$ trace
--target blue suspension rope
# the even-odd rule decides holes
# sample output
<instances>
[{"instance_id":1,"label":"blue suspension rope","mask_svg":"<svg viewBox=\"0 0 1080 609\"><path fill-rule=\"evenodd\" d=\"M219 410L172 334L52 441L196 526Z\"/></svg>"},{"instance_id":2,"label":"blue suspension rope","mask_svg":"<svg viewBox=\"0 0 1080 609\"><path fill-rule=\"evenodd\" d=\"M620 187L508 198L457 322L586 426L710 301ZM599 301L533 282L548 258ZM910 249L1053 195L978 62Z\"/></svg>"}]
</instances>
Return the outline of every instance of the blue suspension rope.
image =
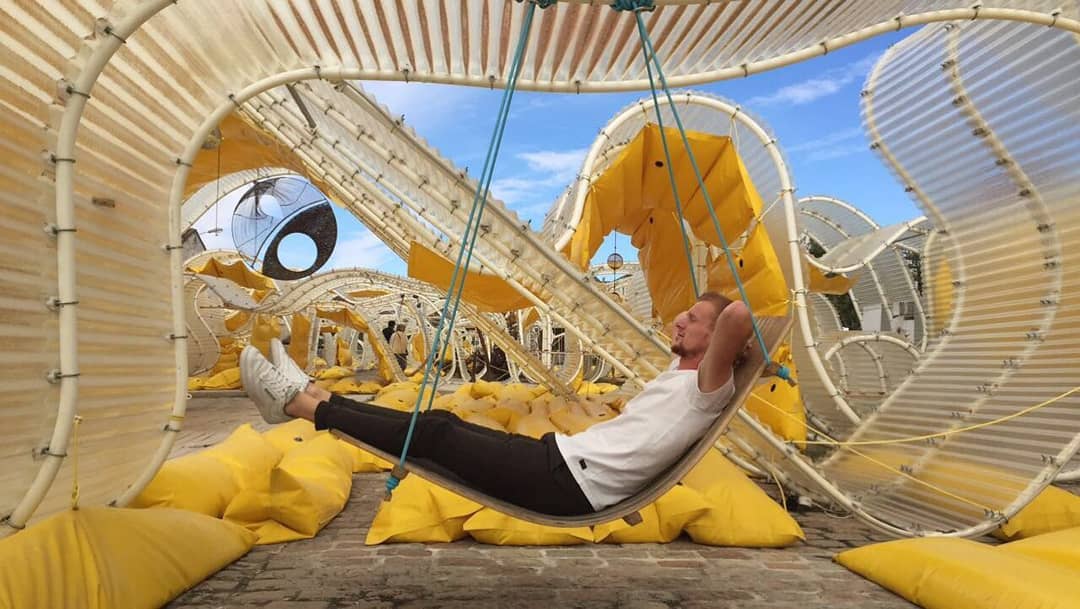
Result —
<instances>
[{"instance_id":1,"label":"blue suspension rope","mask_svg":"<svg viewBox=\"0 0 1080 609\"><path fill-rule=\"evenodd\" d=\"M641 39L658 121L661 120L655 85L649 64L650 60L655 67L657 75L670 107L690 163L712 220L713 226L725 253L725 257L742 299L750 309L749 300L712 202L686 135L685 130L663 73L662 67L653 47L641 13L655 9L653 0L614 0L612 8L617 11L632 11L635 15L639 35ZM769 352L757 320L751 310L751 321L754 334L764 357L768 358ZM792 383L791 371L784 365L770 361L769 367L777 377ZM664 148L674 189L673 171L670 167L670 157L664 136ZM681 225L682 221L681 206L678 202L678 195L675 191L675 196ZM693 268L690 274L693 280ZM697 291L695 279L695 292Z\"/></svg>"},{"instance_id":2,"label":"blue suspension rope","mask_svg":"<svg viewBox=\"0 0 1080 609\"><path fill-rule=\"evenodd\" d=\"M701 292L698 285L693 260L690 243L685 224L681 201L673 168L672 158L670 153L654 81L653 73L649 60L649 52L643 43L642 48L650 84L654 109L657 119L669 178L677 211L678 222L681 233L683 245L695 300L699 297ZM638 17L638 29L643 41L647 35L644 29L643 21Z\"/></svg>"},{"instance_id":3,"label":"blue suspension rope","mask_svg":"<svg viewBox=\"0 0 1080 609\"><path fill-rule=\"evenodd\" d=\"M459 250L450 284L430 350L425 360L425 370L398 463L392 470L386 482L386 493L388 498L406 473L405 463L428 383L436 360L441 361L445 334L447 340L452 340L452 332L477 237L480 231L481 218L488 199L493 174L523 58L536 7L543 9L554 4L555 0L527 0L519 39L511 65L496 122ZM435 374L428 397L426 409L431 409L440 377Z\"/></svg>"}]
</instances>

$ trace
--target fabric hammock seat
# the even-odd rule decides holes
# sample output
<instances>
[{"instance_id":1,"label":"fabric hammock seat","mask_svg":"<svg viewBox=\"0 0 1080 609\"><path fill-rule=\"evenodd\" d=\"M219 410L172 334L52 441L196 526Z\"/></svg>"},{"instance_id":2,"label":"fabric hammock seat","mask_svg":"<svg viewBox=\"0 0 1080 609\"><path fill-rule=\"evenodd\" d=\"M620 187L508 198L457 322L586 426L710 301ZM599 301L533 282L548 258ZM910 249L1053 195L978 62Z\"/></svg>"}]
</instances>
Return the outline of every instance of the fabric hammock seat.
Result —
<instances>
[{"instance_id":1,"label":"fabric hammock seat","mask_svg":"<svg viewBox=\"0 0 1080 609\"><path fill-rule=\"evenodd\" d=\"M436 463L423 459L408 460L404 469L457 494L512 517L536 524L559 527L578 527L599 525L621 519L632 525L642 522L639 510L653 503L678 483L713 447L750 394L765 371L768 360L755 345L734 372L735 392L724 411L682 457L635 494L618 503L598 511L581 515L559 516L533 511L490 496L471 488L465 482ZM792 326L792 317L767 317L757 320L770 355L784 342ZM380 450L339 431L334 430L334 435L392 463L398 460L398 455Z\"/></svg>"}]
</instances>

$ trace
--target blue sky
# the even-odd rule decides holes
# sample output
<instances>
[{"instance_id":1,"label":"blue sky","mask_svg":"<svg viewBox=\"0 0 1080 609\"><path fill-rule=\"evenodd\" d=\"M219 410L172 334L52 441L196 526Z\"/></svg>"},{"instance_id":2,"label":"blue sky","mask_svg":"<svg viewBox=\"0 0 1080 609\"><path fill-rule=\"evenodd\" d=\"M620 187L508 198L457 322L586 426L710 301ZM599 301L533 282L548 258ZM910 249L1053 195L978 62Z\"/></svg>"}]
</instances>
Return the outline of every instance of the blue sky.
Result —
<instances>
[{"instance_id":1,"label":"blue sky","mask_svg":"<svg viewBox=\"0 0 1080 609\"><path fill-rule=\"evenodd\" d=\"M726 97L755 112L775 133L790 162L798 196L817 194L835 196L857 205L882 225L902 221L921 213L869 148L859 112L859 92L873 63L887 47L909 34L910 30L880 37L803 63L742 79L715 83L693 88ZM493 182L494 194L539 228L548 209L574 177L598 130L626 105L646 96L648 92L609 94L548 94L519 91L515 95ZM396 114L404 114L406 122L449 159L475 176L480 173L502 91L441 85L372 82L360 84ZM405 275L406 266L348 213L338 209L339 243L326 268L363 266ZM282 261L306 267L306 247L282 247ZM626 236L618 236L618 248L631 261L635 259ZM221 204L219 223L230 215L235 202L227 200ZM605 260L613 242L610 236L595 261ZM195 226L203 230L213 224L212 211ZM224 245L204 233L209 247Z\"/></svg>"}]
</instances>

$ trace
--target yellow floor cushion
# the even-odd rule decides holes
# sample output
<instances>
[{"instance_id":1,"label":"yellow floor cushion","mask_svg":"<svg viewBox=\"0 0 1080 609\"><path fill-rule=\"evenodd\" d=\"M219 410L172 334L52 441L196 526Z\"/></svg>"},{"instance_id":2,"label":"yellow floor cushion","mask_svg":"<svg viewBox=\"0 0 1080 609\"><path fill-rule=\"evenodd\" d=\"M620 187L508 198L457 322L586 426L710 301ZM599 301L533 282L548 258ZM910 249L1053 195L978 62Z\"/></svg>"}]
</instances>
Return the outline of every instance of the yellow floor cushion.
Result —
<instances>
[{"instance_id":1,"label":"yellow floor cushion","mask_svg":"<svg viewBox=\"0 0 1080 609\"><path fill-rule=\"evenodd\" d=\"M464 524L464 529L472 538L481 543L499 545L532 546L563 545L573 545L592 542L594 538L592 531L589 527L563 528L535 524L511 517L489 508L483 508L471 516Z\"/></svg>"},{"instance_id":2,"label":"yellow floor cushion","mask_svg":"<svg viewBox=\"0 0 1080 609\"><path fill-rule=\"evenodd\" d=\"M270 518L304 535L313 536L343 509L351 491L353 458L340 442L330 434L320 434L299 448L288 453L272 471L270 479Z\"/></svg>"},{"instance_id":3,"label":"yellow floor cushion","mask_svg":"<svg viewBox=\"0 0 1080 609\"><path fill-rule=\"evenodd\" d=\"M1080 580L1075 569L1006 549L1011 544L998 548L965 539L932 537L900 540L871 545L841 553L835 558L839 563L910 601L928 609L1080 609Z\"/></svg>"},{"instance_id":4,"label":"yellow floor cushion","mask_svg":"<svg viewBox=\"0 0 1080 609\"><path fill-rule=\"evenodd\" d=\"M1053 563L1066 568L1080 571L1080 526L1027 538L998 546L997 551L1033 558Z\"/></svg>"},{"instance_id":5,"label":"yellow floor cushion","mask_svg":"<svg viewBox=\"0 0 1080 609\"><path fill-rule=\"evenodd\" d=\"M415 475L405 477L394 491L391 500L382 502L368 531L366 543L370 545L395 542L402 543L418 542L425 543L451 542L465 537L464 524L467 519L481 508L479 504L433 484Z\"/></svg>"},{"instance_id":6,"label":"yellow floor cushion","mask_svg":"<svg viewBox=\"0 0 1080 609\"><path fill-rule=\"evenodd\" d=\"M1080 526L1080 497L1057 487L1048 486L1035 499L994 532L995 537L1005 540L1021 539L1059 530Z\"/></svg>"},{"instance_id":7,"label":"yellow floor cushion","mask_svg":"<svg viewBox=\"0 0 1080 609\"><path fill-rule=\"evenodd\" d=\"M207 454L194 453L166 461L151 481L129 505L134 508L167 507L182 509L215 517L221 517L239 489L233 472L227 464Z\"/></svg>"},{"instance_id":8,"label":"yellow floor cushion","mask_svg":"<svg viewBox=\"0 0 1080 609\"><path fill-rule=\"evenodd\" d=\"M145 510L96 507L89 507L54 515L0 542L0 607L86 609L159 608L181 593L246 553L252 546L254 535L240 527L218 519L184 510L166 509Z\"/></svg>"},{"instance_id":9,"label":"yellow floor cushion","mask_svg":"<svg viewBox=\"0 0 1080 609\"><path fill-rule=\"evenodd\" d=\"M785 547L805 538L800 526L785 510L716 450L710 450L701 461L683 480L684 485L701 493L710 506L708 510L687 524L684 529L695 542L711 545L750 547Z\"/></svg>"},{"instance_id":10,"label":"yellow floor cushion","mask_svg":"<svg viewBox=\"0 0 1080 609\"><path fill-rule=\"evenodd\" d=\"M597 541L608 543L668 543L679 537L685 525L707 512L710 508L708 501L697 491L679 485L674 487L655 502L639 512L644 521L632 527L621 520L594 526L594 534Z\"/></svg>"}]
</instances>

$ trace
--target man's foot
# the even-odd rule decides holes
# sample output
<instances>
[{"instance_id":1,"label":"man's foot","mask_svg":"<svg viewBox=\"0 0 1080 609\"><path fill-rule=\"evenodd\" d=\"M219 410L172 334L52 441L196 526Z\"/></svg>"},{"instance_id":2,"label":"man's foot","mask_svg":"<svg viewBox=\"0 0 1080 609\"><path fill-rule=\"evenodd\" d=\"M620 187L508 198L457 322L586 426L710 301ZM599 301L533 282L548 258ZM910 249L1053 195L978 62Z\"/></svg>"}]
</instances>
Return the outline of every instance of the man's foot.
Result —
<instances>
[{"instance_id":1,"label":"man's foot","mask_svg":"<svg viewBox=\"0 0 1080 609\"><path fill-rule=\"evenodd\" d=\"M305 388L311 382L308 376L295 362L288 354L284 346L278 338L272 338L269 347L271 363L280 371L292 382L299 384Z\"/></svg>"},{"instance_id":2,"label":"man's foot","mask_svg":"<svg viewBox=\"0 0 1080 609\"><path fill-rule=\"evenodd\" d=\"M266 423L283 423L292 419L285 411L285 406L295 398L306 386L290 379L278 369L273 366L255 347L248 345L242 352L240 358L240 370L243 387L256 406Z\"/></svg>"}]
</instances>

